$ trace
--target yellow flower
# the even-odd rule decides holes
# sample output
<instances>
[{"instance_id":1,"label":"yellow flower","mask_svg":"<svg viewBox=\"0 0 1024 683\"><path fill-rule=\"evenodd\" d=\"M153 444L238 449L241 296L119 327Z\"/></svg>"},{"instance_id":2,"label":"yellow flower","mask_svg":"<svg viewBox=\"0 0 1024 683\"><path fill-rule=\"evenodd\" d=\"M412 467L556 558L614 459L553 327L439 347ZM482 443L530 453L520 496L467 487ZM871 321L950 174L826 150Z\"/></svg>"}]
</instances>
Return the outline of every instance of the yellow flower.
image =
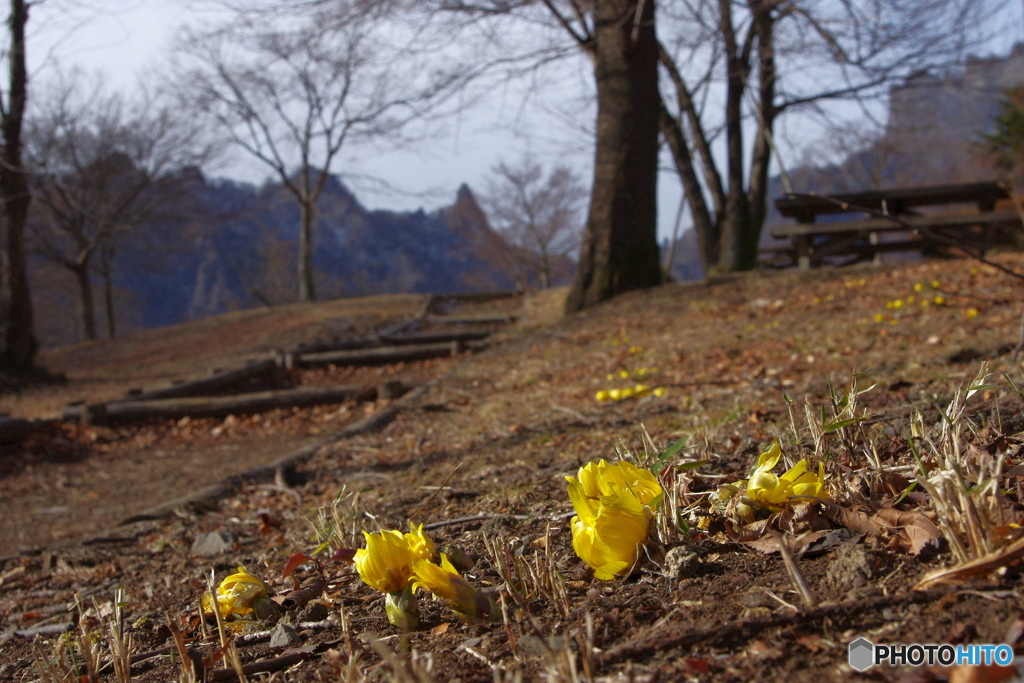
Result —
<instances>
[{"instance_id":1,"label":"yellow flower","mask_svg":"<svg viewBox=\"0 0 1024 683\"><path fill-rule=\"evenodd\" d=\"M575 477L567 477L569 497L577 514L571 521L574 550L580 558L595 570L595 577L601 580L610 580L619 575L628 575L639 559L646 540L653 515L651 508L659 503L663 497L663 491L653 474L624 461L617 462L613 465L602 459L596 463L589 463L581 468Z\"/></svg>"},{"instance_id":2,"label":"yellow flower","mask_svg":"<svg viewBox=\"0 0 1024 683\"><path fill-rule=\"evenodd\" d=\"M624 370L623 370L619 372L619 377L625 379L629 377L629 375L628 371Z\"/></svg>"},{"instance_id":3,"label":"yellow flower","mask_svg":"<svg viewBox=\"0 0 1024 683\"><path fill-rule=\"evenodd\" d=\"M632 389L633 395L639 398L648 394L651 389L648 385L644 384L636 384Z\"/></svg>"},{"instance_id":4,"label":"yellow flower","mask_svg":"<svg viewBox=\"0 0 1024 683\"><path fill-rule=\"evenodd\" d=\"M930 283L932 288L936 289L940 289L941 285L940 281L936 280L934 280Z\"/></svg>"},{"instance_id":5,"label":"yellow flower","mask_svg":"<svg viewBox=\"0 0 1024 683\"><path fill-rule=\"evenodd\" d=\"M918 283L914 284L913 289L915 292L919 292L923 291L924 287L925 286L921 283Z\"/></svg>"},{"instance_id":6,"label":"yellow flower","mask_svg":"<svg viewBox=\"0 0 1024 683\"><path fill-rule=\"evenodd\" d=\"M770 449L759 456L757 464L746 485L746 497L759 502L770 510L777 512L795 496L825 497L824 482L825 477L823 464L819 462L817 474L807 470L807 460L803 459L781 476L777 476L770 471L778 464L781 455L781 449L777 441Z\"/></svg>"},{"instance_id":7,"label":"yellow flower","mask_svg":"<svg viewBox=\"0 0 1024 683\"><path fill-rule=\"evenodd\" d=\"M643 351L643 347L639 345L634 345L629 348L629 353L631 354L635 354L640 352Z\"/></svg>"},{"instance_id":8,"label":"yellow flower","mask_svg":"<svg viewBox=\"0 0 1024 683\"><path fill-rule=\"evenodd\" d=\"M885 315L881 313L876 313L874 317L875 322L876 322L880 323L885 321Z\"/></svg>"},{"instance_id":9,"label":"yellow flower","mask_svg":"<svg viewBox=\"0 0 1024 683\"><path fill-rule=\"evenodd\" d=\"M652 390L653 395L659 398L665 396L666 392L665 387L657 387Z\"/></svg>"},{"instance_id":10,"label":"yellow flower","mask_svg":"<svg viewBox=\"0 0 1024 683\"><path fill-rule=\"evenodd\" d=\"M391 530L384 530L378 533L363 532L367 544L366 548L357 550L353 559L356 569L364 583L376 589L389 594L399 592L411 586L413 582L412 563L422 559L432 560L437 554L433 542L423 534L423 524L407 533Z\"/></svg>"},{"instance_id":11,"label":"yellow flower","mask_svg":"<svg viewBox=\"0 0 1024 683\"><path fill-rule=\"evenodd\" d=\"M976 308L971 307L971 308L966 309L965 314L967 318L973 318L977 316L979 312Z\"/></svg>"},{"instance_id":12,"label":"yellow flower","mask_svg":"<svg viewBox=\"0 0 1024 683\"><path fill-rule=\"evenodd\" d=\"M580 468L575 477L565 477L570 484L577 483L581 486L583 496L595 500L605 496L613 496L625 491L629 492L643 504L654 508L661 502L663 491L656 477L649 471L638 467L629 462L621 460L611 464L602 459L597 462L590 462Z\"/></svg>"},{"instance_id":13,"label":"yellow flower","mask_svg":"<svg viewBox=\"0 0 1024 683\"><path fill-rule=\"evenodd\" d=\"M605 390L601 390L595 393L595 397L597 401L601 402L605 402L611 399L609 391Z\"/></svg>"},{"instance_id":14,"label":"yellow flower","mask_svg":"<svg viewBox=\"0 0 1024 683\"><path fill-rule=\"evenodd\" d=\"M943 305L947 302L946 301L945 297L941 296L935 296L933 299L933 303L937 305Z\"/></svg>"},{"instance_id":15,"label":"yellow flower","mask_svg":"<svg viewBox=\"0 0 1024 683\"><path fill-rule=\"evenodd\" d=\"M611 389L608 393L610 399L615 401L619 401L623 398L622 394L622 390L618 389Z\"/></svg>"},{"instance_id":16,"label":"yellow flower","mask_svg":"<svg viewBox=\"0 0 1024 683\"><path fill-rule=\"evenodd\" d=\"M254 601L268 596L266 584L258 577L251 574L243 567L237 567L237 573L228 576L220 583L216 591L216 601L222 618L227 618L232 615L243 617L252 613ZM209 593L205 593L202 603L204 612L212 614L213 610Z\"/></svg>"},{"instance_id":17,"label":"yellow flower","mask_svg":"<svg viewBox=\"0 0 1024 683\"><path fill-rule=\"evenodd\" d=\"M440 566L426 560L419 560L413 563L414 579L413 590L425 588L452 610L462 620L471 624L484 623L497 613L490 598L474 587L460 575L448 559L446 554L442 553Z\"/></svg>"}]
</instances>

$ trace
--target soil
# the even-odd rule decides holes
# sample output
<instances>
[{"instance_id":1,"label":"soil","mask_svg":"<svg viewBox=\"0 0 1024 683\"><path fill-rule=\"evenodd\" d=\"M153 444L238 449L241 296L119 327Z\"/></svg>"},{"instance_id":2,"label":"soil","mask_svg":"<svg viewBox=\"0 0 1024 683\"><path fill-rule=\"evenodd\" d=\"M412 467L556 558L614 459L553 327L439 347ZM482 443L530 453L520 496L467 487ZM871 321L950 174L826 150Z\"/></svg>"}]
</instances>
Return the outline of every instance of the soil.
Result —
<instances>
[{"instance_id":1,"label":"soil","mask_svg":"<svg viewBox=\"0 0 1024 683\"><path fill-rule=\"evenodd\" d=\"M121 586L133 653L155 653L133 666L133 681L180 680L180 656L170 656L172 627L209 666L207 680L227 680L215 631L198 616L198 601L212 572L217 582L243 565L284 595L294 582L281 577L290 556L317 551L330 519L334 529L318 556L327 587L311 607L286 613L298 639L274 648L263 635L236 637L242 664L267 667L276 681L393 680L405 681L622 680L654 681L1003 680L978 669L880 666L859 674L847 664L847 644L861 636L877 643L1007 643L1023 654L1024 610L1018 565L921 591L913 588L931 570L956 564L946 541L929 534L925 518L938 522L929 497L911 485L917 465L908 442L914 413L931 439L954 393L989 362L991 377L967 404L964 454L1002 457L1004 473L1022 462L1024 373L1009 355L1019 336L1021 290L1016 280L988 266L961 260L887 266L753 274L635 292L566 319L557 319L559 292L546 292L523 303L519 321L474 355L381 368L304 370L286 379L293 384L373 383L389 378L428 386L400 400L96 429L55 421L0 457L0 680L45 680L82 628L101 631L112 622L114 591ZM183 368L255 357L285 345L273 338L281 321L288 344L321 340L335 317L363 330L379 328L416 311L421 299L360 303L363 319L336 302L302 309L305 322L260 320L210 319L158 334L55 350L43 357L50 371L69 373L68 383L6 399L11 412L38 418L76 397L118 395L126 388L186 374ZM422 628L407 635L387 623L381 595L361 582L349 564L328 560L333 549L362 547L362 530L407 529L410 519L423 524L438 547L470 556L466 579L501 602L502 619L488 625L465 625L438 602L420 597ZM662 508L643 560L630 577L599 582L573 552L565 478L589 461L622 457L655 467L675 504L675 517ZM745 479L758 454L780 439L791 463L816 451L808 425L857 381L860 422L823 437L830 500L748 524L707 503L719 485ZM241 482L228 496L183 504L167 515L118 524L161 503L285 456L331 434L344 434L270 481ZM635 385L638 371L655 368L642 381L665 395L600 402L596 392ZM1021 518L1020 478L1005 474L999 485L1007 522ZM228 547L210 556L192 554L195 539L221 531ZM383 409L395 416L375 431L341 432ZM778 548L788 546L809 591L806 603ZM883 508L896 517L873 527L862 520ZM999 263L1024 272L1024 256L999 255ZM292 575L307 583L319 574L309 562ZM657 455L685 438L685 445L662 462ZM252 622L246 633L272 631L274 624ZM44 633L76 623L71 637ZM80 620L75 595L88 607Z\"/></svg>"}]
</instances>

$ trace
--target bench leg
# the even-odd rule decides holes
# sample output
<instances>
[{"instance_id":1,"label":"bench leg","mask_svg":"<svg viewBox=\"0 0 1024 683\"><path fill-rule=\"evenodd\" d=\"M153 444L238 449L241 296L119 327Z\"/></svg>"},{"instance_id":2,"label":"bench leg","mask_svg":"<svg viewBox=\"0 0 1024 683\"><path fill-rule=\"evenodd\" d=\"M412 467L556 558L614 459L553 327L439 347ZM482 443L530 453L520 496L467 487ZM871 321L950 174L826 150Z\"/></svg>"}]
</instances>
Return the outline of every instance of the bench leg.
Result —
<instances>
[{"instance_id":1,"label":"bench leg","mask_svg":"<svg viewBox=\"0 0 1024 683\"><path fill-rule=\"evenodd\" d=\"M882 253L880 249L875 248L872 255L872 261L873 265L878 265L882 264ZM876 231L869 233L869 242L873 247L877 247L880 242L879 235Z\"/></svg>"},{"instance_id":2,"label":"bench leg","mask_svg":"<svg viewBox=\"0 0 1024 683\"><path fill-rule=\"evenodd\" d=\"M800 236L795 238L795 244L797 259L797 265L799 270L810 270L810 253L811 247L809 238L805 236Z\"/></svg>"}]
</instances>

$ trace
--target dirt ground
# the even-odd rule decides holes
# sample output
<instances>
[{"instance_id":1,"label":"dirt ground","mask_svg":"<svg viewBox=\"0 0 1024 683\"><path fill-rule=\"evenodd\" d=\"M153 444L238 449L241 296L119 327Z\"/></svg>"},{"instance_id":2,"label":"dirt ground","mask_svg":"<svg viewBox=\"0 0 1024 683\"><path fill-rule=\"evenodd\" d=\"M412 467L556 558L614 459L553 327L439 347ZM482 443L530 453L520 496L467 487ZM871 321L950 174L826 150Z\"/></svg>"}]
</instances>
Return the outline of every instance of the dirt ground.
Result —
<instances>
[{"instance_id":1,"label":"dirt ground","mask_svg":"<svg viewBox=\"0 0 1024 683\"><path fill-rule=\"evenodd\" d=\"M744 276L633 293L565 320L554 320L554 294L533 302L538 307L479 354L384 369L306 371L297 383L369 381L383 375L431 385L409 400L105 429L56 424L1 457L0 680L48 680L71 651L82 666L81 628L92 629L103 650L117 587L126 590L124 624L134 639L133 681L164 681L183 677L170 637L173 628L207 665L206 680L229 680L214 630L199 618L197 602L212 571L217 582L242 564L283 595L293 584L280 578L290 555L317 550L329 520L334 529L320 557L326 587L315 602L285 615L295 637L269 642L274 624L253 622L235 641L242 663L280 681L347 680L451 681L578 680L678 681L1005 680L979 670L881 666L859 674L847 664L847 643L862 636L876 643L1007 643L1023 654L1024 612L1019 567L1008 559L993 571L914 591L927 573L956 563L947 540L930 531L943 521L914 480L918 466L940 467L925 446L939 441L949 402L987 360L992 375L968 402L960 444L975 464L987 453L1003 462L998 507L1007 522L1021 519L1020 479L1012 470L1024 460L1023 372L1009 355L1019 336L1021 287L994 268L965 260ZM343 562L327 562L333 549L362 547L361 530L406 529L412 517L442 549L461 550L476 562L464 576L503 605L495 624L467 626L439 603L421 596L421 629L405 635L385 621L382 597ZM660 510L644 560L628 578L599 582L573 552L565 478L590 460L619 457L656 467L674 505ZM779 439L791 461L816 454L814 431L856 380L859 421L820 437L830 501L751 522L709 504L717 486L745 479L758 454ZM144 509L282 456L371 413L392 408L396 415L384 427L327 444L272 483L241 484L232 495L129 524L116 524ZM596 393L634 385L638 374L665 395L601 402ZM227 547L213 555L193 554L195 540L215 531L229 532ZM193 348L217 345L218 325L202 320L209 342L199 332L179 335ZM73 347L51 356L63 369L81 367ZM10 405L59 405L56 395L41 399L28 392ZM798 568L789 570L769 527L778 529ZM297 571L298 580L313 581L319 572L311 562ZM998 262L1024 272L1024 257L1006 255ZM657 454L683 439L686 445L661 462ZM91 606L79 621L75 594Z\"/></svg>"}]
</instances>

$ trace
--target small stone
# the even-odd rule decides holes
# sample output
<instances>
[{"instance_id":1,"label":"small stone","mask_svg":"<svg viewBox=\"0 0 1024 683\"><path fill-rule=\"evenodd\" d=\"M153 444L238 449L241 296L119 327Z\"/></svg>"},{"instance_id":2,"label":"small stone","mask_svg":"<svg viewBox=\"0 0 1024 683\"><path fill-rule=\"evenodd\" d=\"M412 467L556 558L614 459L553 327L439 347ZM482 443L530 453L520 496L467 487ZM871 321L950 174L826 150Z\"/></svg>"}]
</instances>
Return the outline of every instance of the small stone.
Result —
<instances>
[{"instance_id":1,"label":"small stone","mask_svg":"<svg viewBox=\"0 0 1024 683\"><path fill-rule=\"evenodd\" d=\"M669 577L677 580L689 578L693 577L697 572L700 566L699 554L684 545L670 549L665 556L665 574Z\"/></svg>"},{"instance_id":2,"label":"small stone","mask_svg":"<svg viewBox=\"0 0 1024 683\"><path fill-rule=\"evenodd\" d=\"M551 636L545 639L539 637L534 635L524 635L516 641L516 647L523 655L538 657L544 656L551 652L555 652L567 649L568 643L563 636Z\"/></svg>"},{"instance_id":3,"label":"small stone","mask_svg":"<svg viewBox=\"0 0 1024 683\"><path fill-rule=\"evenodd\" d=\"M233 533L222 529L212 532L199 534L195 539L190 550L191 554L202 556L211 556L219 554L233 548L237 540Z\"/></svg>"},{"instance_id":4,"label":"small stone","mask_svg":"<svg viewBox=\"0 0 1024 683\"><path fill-rule=\"evenodd\" d=\"M301 642L301 639L293 628L285 624L278 624L274 632L271 637L269 644L270 648L284 648L295 644Z\"/></svg>"},{"instance_id":5,"label":"small stone","mask_svg":"<svg viewBox=\"0 0 1024 683\"><path fill-rule=\"evenodd\" d=\"M482 642L482 639L478 637L472 637L462 642L458 647L462 649L465 649L477 646Z\"/></svg>"},{"instance_id":6,"label":"small stone","mask_svg":"<svg viewBox=\"0 0 1024 683\"><path fill-rule=\"evenodd\" d=\"M321 602L310 602L302 611L298 618L298 622L317 622L325 620L329 615L329 610L326 605Z\"/></svg>"}]
</instances>

